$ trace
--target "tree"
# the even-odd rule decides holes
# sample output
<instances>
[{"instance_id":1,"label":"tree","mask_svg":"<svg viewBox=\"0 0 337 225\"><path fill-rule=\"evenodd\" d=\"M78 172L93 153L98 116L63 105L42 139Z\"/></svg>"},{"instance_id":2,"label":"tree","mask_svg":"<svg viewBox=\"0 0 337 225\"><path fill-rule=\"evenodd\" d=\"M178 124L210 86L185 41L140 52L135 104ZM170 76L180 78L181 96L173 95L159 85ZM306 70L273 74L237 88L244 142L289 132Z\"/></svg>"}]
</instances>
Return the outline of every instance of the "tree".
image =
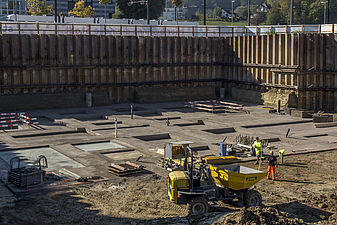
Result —
<instances>
[{"instance_id":1,"label":"tree","mask_svg":"<svg viewBox=\"0 0 337 225\"><path fill-rule=\"evenodd\" d=\"M213 10L213 17L216 18L221 18L222 14L222 11L220 7L216 6Z\"/></svg>"},{"instance_id":2,"label":"tree","mask_svg":"<svg viewBox=\"0 0 337 225\"><path fill-rule=\"evenodd\" d=\"M235 13L237 14L240 19L245 20L247 19L248 12L248 8L245 6L240 6L235 9Z\"/></svg>"},{"instance_id":3,"label":"tree","mask_svg":"<svg viewBox=\"0 0 337 225\"><path fill-rule=\"evenodd\" d=\"M38 16L49 15L53 13L52 7L54 6L50 5L47 5L44 0L28 0L27 3L27 9L28 14Z\"/></svg>"},{"instance_id":4,"label":"tree","mask_svg":"<svg viewBox=\"0 0 337 225\"><path fill-rule=\"evenodd\" d=\"M147 16L147 9L146 4L137 3L133 4L130 5L131 0L116 0L116 2L118 9L121 18L130 18L139 19L146 18ZM161 14L165 6L165 1L163 0L149 0L150 19L157 19Z\"/></svg>"},{"instance_id":5,"label":"tree","mask_svg":"<svg viewBox=\"0 0 337 225\"><path fill-rule=\"evenodd\" d=\"M175 21L177 21L177 16L178 18L177 13L177 8L182 4L182 0L171 0L173 5L174 5L175 13Z\"/></svg>"},{"instance_id":6,"label":"tree","mask_svg":"<svg viewBox=\"0 0 337 225\"><path fill-rule=\"evenodd\" d=\"M264 12L256 12L255 15L252 20L252 24L256 25L260 25L262 23L266 21L266 13Z\"/></svg>"},{"instance_id":7,"label":"tree","mask_svg":"<svg viewBox=\"0 0 337 225\"><path fill-rule=\"evenodd\" d=\"M95 12L93 8L90 6L85 7L85 2L81 0L77 2L76 2L74 7L73 10L69 11L68 14L71 15L84 18L85 17L93 17L95 16Z\"/></svg>"},{"instance_id":8,"label":"tree","mask_svg":"<svg viewBox=\"0 0 337 225\"><path fill-rule=\"evenodd\" d=\"M266 23L272 25L278 24L282 24L286 22L286 20L283 14L282 15L281 5L277 2L273 4L271 9L268 11L267 16Z\"/></svg>"},{"instance_id":9,"label":"tree","mask_svg":"<svg viewBox=\"0 0 337 225\"><path fill-rule=\"evenodd\" d=\"M107 14L107 5L112 1L110 0L99 0L99 4L104 4L105 6L105 22L106 24Z\"/></svg>"}]
</instances>

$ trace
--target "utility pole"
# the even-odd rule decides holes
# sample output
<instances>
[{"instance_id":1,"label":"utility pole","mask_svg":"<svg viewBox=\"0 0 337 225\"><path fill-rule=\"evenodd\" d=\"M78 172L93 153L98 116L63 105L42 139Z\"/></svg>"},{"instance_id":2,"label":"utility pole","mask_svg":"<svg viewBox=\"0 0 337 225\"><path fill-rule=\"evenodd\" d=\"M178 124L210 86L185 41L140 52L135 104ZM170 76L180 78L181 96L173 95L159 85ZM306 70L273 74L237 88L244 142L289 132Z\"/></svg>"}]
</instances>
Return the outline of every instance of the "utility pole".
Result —
<instances>
[{"instance_id":1,"label":"utility pole","mask_svg":"<svg viewBox=\"0 0 337 225\"><path fill-rule=\"evenodd\" d=\"M17 21L17 0L14 0L14 12L15 16L14 19L16 23Z\"/></svg>"},{"instance_id":2,"label":"utility pole","mask_svg":"<svg viewBox=\"0 0 337 225\"><path fill-rule=\"evenodd\" d=\"M206 25L206 0L204 0L204 6L203 4L204 8L204 25Z\"/></svg>"},{"instance_id":3,"label":"utility pole","mask_svg":"<svg viewBox=\"0 0 337 225\"><path fill-rule=\"evenodd\" d=\"M248 26L250 26L250 0L248 0L247 4L248 12Z\"/></svg>"},{"instance_id":4,"label":"utility pole","mask_svg":"<svg viewBox=\"0 0 337 225\"><path fill-rule=\"evenodd\" d=\"M323 20L325 22L323 22L325 25L327 20L326 19L327 14L326 16L327 12L326 14L327 8L327 6L328 2L326 1L320 3L324 5L324 8L323 17L324 15Z\"/></svg>"},{"instance_id":5,"label":"utility pole","mask_svg":"<svg viewBox=\"0 0 337 225\"><path fill-rule=\"evenodd\" d=\"M293 25L293 0L291 0L290 9L290 25Z\"/></svg>"},{"instance_id":6,"label":"utility pole","mask_svg":"<svg viewBox=\"0 0 337 225\"><path fill-rule=\"evenodd\" d=\"M232 19L231 17L232 21L232 26L234 26L234 2L236 1L232 0Z\"/></svg>"},{"instance_id":7,"label":"utility pole","mask_svg":"<svg viewBox=\"0 0 337 225\"><path fill-rule=\"evenodd\" d=\"M328 2L327 5L327 22L329 25L330 21L330 0L326 1Z\"/></svg>"},{"instance_id":8,"label":"utility pole","mask_svg":"<svg viewBox=\"0 0 337 225\"><path fill-rule=\"evenodd\" d=\"M146 2L147 6L147 24L149 25L150 24L149 11L149 1L151 0L147 0Z\"/></svg>"},{"instance_id":9,"label":"utility pole","mask_svg":"<svg viewBox=\"0 0 337 225\"><path fill-rule=\"evenodd\" d=\"M55 12L54 11L55 15L55 19L54 17L55 23L57 23L57 0L54 0Z\"/></svg>"}]
</instances>

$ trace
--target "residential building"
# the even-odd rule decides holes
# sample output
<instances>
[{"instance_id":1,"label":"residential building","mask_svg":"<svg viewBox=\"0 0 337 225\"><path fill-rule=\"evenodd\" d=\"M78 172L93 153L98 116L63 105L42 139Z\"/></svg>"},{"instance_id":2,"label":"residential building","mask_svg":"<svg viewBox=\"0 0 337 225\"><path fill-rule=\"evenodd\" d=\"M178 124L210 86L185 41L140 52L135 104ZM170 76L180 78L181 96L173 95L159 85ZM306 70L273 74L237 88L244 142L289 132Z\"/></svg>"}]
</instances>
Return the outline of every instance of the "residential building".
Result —
<instances>
[{"instance_id":1,"label":"residential building","mask_svg":"<svg viewBox=\"0 0 337 225\"><path fill-rule=\"evenodd\" d=\"M232 18L232 12L228 10L224 9L221 9L221 18ZM234 13L233 15L235 19L236 15L236 14Z\"/></svg>"},{"instance_id":2,"label":"residential building","mask_svg":"<svg viewBox=\"0 0 337 225\"><path fill-rule=\"evenodd\" d=\"M265 13L269 11L270 8L271 10L271 5L266 2L265 2L261 4L257 6L257 7L256 11L259 12L265 12Z\"/></svg>"},{"instance_id":3,"label":"residential building","mask_svg":"<svg viewBox=\"0 0 337 225\"><path fill-rule=\"evenodd\" d=\"M15 8L15 0L0 0L0 15L5 15L14 14ZM27 10L27 0L16 0L16 4L17 14L26 14Z\"/></svg>"}]
</instances>

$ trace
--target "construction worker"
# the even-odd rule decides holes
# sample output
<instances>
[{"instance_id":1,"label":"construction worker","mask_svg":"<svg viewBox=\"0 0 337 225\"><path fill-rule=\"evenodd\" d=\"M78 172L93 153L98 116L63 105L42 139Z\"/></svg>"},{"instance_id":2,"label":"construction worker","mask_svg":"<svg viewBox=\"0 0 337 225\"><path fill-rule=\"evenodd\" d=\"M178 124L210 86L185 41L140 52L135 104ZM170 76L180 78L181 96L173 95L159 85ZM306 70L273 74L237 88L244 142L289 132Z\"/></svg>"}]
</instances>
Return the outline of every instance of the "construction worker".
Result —
<instances>
[{"instance_id":1,"label":"construction worker","mask_svg":"<svg viewBox=\"0 0 337 225\"><path fill-rule=\"evenodd\" d=\"M252 146L253 148L254 149L255 149L256 160L256 164L259 164L259 160L263 159L262 158L263 153L262 150L262 143L259 139L259 137L257 137Z\"/></svg>"},{"instance_id":2,"label":"construction worker","mask_svg":"<svg viewBox=\"0 0 337 225\"><path fill-rule=\"evenodd\" d=\"M268 158L268 172L267 179L271 179L272 177L272 180L275 180L275 172L276 174L275 166L277 166L277 160L275 156L274 157L273 152L271 149L270 154L270 156Z\"/></svg>"},{"instance_id":3,"label":"construction worker","mask_svg":"<svg viewBox=\"0 0 337 225\"><path fill-rule=\"evenodd\" d=\"M279 151L279 155L281 163L282 165L284 163L284 159L285 151L286 150L282 149L280 150Z\"/></svg>"}]
</instances>

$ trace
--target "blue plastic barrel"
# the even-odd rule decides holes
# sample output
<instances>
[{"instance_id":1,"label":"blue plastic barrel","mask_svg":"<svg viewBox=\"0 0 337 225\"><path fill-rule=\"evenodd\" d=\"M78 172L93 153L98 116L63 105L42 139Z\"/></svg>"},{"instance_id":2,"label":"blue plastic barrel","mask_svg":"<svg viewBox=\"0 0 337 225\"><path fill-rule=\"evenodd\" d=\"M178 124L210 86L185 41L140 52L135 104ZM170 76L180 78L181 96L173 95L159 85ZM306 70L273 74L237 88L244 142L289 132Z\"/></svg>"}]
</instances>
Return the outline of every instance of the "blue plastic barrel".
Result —
<instances>
[{"instance_id":1,"label":"blue plastic barrel","mask_svg":"<svg viewBox=\"0 0 337 225\"><path fill-rule=\"evenodd\" d=\"M220 142L220 156L226 156L226 144L224 142Z\"/></svg>"}]
</instances>

